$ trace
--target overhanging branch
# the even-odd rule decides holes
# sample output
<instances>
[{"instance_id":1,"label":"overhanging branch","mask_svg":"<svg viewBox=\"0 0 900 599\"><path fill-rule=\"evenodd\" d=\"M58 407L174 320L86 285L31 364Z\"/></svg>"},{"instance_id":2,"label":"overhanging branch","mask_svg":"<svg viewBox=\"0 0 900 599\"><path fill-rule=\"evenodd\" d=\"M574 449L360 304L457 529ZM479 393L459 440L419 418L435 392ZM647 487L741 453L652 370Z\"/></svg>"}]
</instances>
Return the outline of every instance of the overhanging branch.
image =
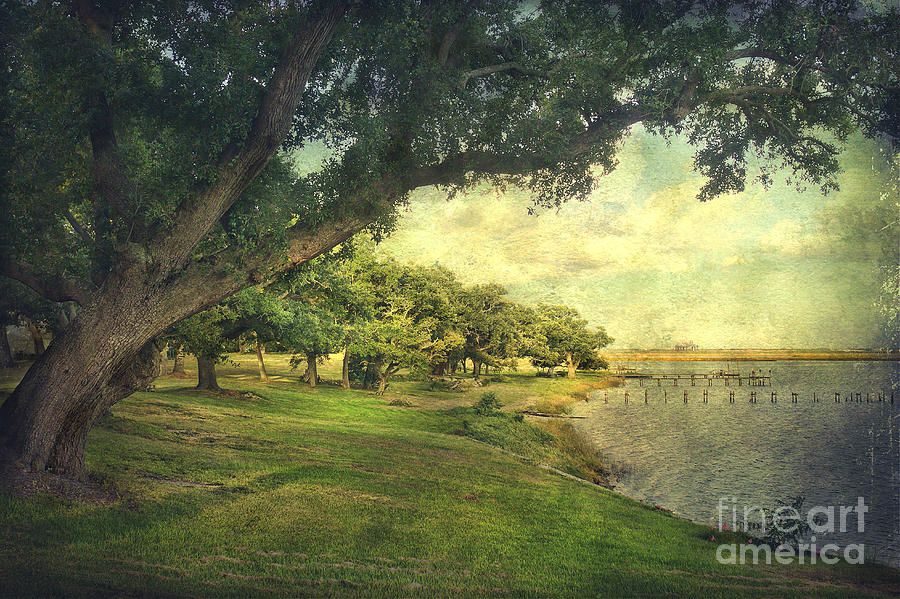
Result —
<instances>
[{"instance_id":1,"label":"overhanging branch","mask_svg":"<svg viewBox=\"0 0 900 599\"><path fill-rule=\"evenodd\" d=\"M281 144L291 125L293 116L300 101L310 75L319 57L331 39L346 10L346 6L339 1L325 8L320 18L303 24L294 34L277 65L247 136L239 149L227 148L219 158L219 172L214 185L202 189L178 209L173 227L154 241L151 253L159 261L177 269L189 259L191 252L259 173Z\"/></svg>"},{"instance_id":2,"label":"overhanging branch","mask_svg":"<svg viewBox=\"0 0 900 599\"><path fill-rule=\"evenodd\" d=\"M0 275L16 280L27 286L46 299L55 302L74 301L84 306L89 300L91 295L91 289L87 284L60 276L45 273L38 268L26 262L16 260L6 255L0 255Z\"/></svg>"}]
</instances>

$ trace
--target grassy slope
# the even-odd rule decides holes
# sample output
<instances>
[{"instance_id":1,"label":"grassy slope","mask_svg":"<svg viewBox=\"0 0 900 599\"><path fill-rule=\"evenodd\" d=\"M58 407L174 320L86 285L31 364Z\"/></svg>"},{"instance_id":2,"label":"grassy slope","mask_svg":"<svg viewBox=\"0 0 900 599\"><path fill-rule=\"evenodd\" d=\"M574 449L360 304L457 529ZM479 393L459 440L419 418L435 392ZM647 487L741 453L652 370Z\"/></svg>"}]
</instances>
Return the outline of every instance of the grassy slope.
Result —
<instances>
[{"instance_id":1,"label":"grassy slope","mask_svg":"<svg viewBox=\"0 0 900 599\"><path fill-rule=\"evenodd\" d=\"M21 500L0 495L0 595L11 596L134 596L474 596L795 597L890 596L900 580L894 570L840 567L724 566L716 563L708 529L658 512L609 491L556 475L481 443L456 434L467 411L390 407L388 398L323 385L313 391L298 385L280 357L268 356L277 381L262 385L253 380L254 359L240 356L241 368L221 367L222 386L252 390L260 399L227 398L201 394L186 387L193 381L159 379L156 393L140 393L120 404L88 440L88 468L125 498L111 507L64 503L44 498ZM539 393L552 385L565 396L573 382L504 375L508 381L489 386L505 402ZM448 407L476 399L481 390L464 394L432 393L421 383L400 382L393 389L425 407ZM0 381L7 391L16 376Z\"/></svg>"}]
</instances>

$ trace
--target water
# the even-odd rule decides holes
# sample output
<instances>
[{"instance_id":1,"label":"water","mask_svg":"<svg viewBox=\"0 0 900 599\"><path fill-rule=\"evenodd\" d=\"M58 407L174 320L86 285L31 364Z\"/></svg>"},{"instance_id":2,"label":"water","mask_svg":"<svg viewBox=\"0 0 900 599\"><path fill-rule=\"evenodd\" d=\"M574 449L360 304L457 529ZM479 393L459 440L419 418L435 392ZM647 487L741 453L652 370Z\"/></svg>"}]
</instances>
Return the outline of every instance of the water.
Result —
<instances>
[{"instance_id":1,"label":"water","mask_svg":"<svg viewBox=\"0 0 900 599\"><path fill-rule=\"evenodd\" d=\"M660 505L693 520L713 526L718 524L720 498L727 497L725 517L730 522L731 498L736 499L740 519L743 508L755 505L770 509L785 504L788 497L804 495L803 515L814 506L852 506L862 496L869 509L860 533L853 513L847 519L847 533L817 534L817 543L865 543L866 560L900 565L900 362L771 361L730 363L727 368L747 377L751 370L771 376L772 386L750 387L714 380L711 387L704 381L674 383L627 379L624 387L594 392L594 401L579 406L574 414L588 417L574 422L588 433L601 450L630 469L619 480L617 490L648 503ZM642 372L700 374L727 367L723 362L622 362ZM896 403L877 402L877 393L894 394ZM751 391L757 392L757 404L748 402ZM841 403L834 403L834 392L841 392ZM791 403L791 392L799 394L798 403ZM728 403L730 391L735 392L735 404ZM708 403L702 403L703 390L708 391ZM777 403L771 403L771 392L777 392ZM688 390L688 404L683 403L683 391ZM818 394L819 402L813 404L813 393ZM643 403L646 389L649 403ZM853 403L846 399L853 392ZM866 403L867 392L873 403Z\"/></svg>"}]
</instances>

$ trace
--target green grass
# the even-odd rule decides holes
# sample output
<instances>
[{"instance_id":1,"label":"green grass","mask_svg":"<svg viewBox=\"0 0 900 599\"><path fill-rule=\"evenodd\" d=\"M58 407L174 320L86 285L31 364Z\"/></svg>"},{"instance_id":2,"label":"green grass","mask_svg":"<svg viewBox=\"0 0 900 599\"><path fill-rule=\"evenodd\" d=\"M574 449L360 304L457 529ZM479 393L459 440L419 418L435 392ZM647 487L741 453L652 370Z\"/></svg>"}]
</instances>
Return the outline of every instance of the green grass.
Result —
<instances>
[{"instance_id":1,"label":"green grass","mask_svg":"<svg viewBox=\"0 0 900 599\"><path fill-rule=\"evenodd\" d=\"M423 382L401 381L385 397L323 384L314 390L299 385L282 356L267 356L275 382L255 383L253 357L239 356L240 367L220 367L220 384L254 392L259 399L214 396L193 391L191 380L158 379L156 392L140 393L117 405L89 437L88 469L123 498L112 506L72 504L49 498L22 499L0 496L0 596L293 597L304 596L541 597L841 597L892 596L900 580L896 571L870 567L726 566L717 563L709 529L664 514L609 491L555 474L459 433L467 424L472 436L541 462L560 452L557 439L509 415L477 416L469 407L484 390L463 393L431 392ZM542 389L565 395L575 382L541 379L521 372L488 387L507 405L524 403ZM404 396L417 407L391 407L389 402ZM15 373L0 380L5 392L16 382ZM334 364L323 368L324 377L334 376Z\"/></svg>"}]
</instances>

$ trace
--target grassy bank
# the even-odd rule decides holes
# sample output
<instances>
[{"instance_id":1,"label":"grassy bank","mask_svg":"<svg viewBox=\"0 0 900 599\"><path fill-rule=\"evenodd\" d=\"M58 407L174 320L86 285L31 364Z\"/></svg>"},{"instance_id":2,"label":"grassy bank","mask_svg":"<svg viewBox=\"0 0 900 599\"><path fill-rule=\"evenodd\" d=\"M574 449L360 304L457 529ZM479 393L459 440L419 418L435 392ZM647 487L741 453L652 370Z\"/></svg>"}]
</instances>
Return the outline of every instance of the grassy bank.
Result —
<instances>
[{"instance_id":1,"label":"grassy bank","mask_svg":"<svg viewBox=\"0 0 900 599\"><path fill-rule=\"evenodd\" d=\"M256 383L254 358L242 355L239 366L220 367L222 386L252 391L251 399L196 393L185 380L160 378L155 392L140 393L117 405L90 437L87 459L91 473L122 498L109 507L41 498L23 499L0 496L0 596L142 597L355 596L678 597L856 597L896 595L900 579L895 571L870 567L828 566L728 566L717 563L709 529L665 514L601 488L555 474L513 454L539 462L558 449L560 441L508 412L476 411L471 406L488 389L508 408L548 390L570 394L579 381L541 379L524 373L499 375L502 380L462 393L430 390L425 382L397 381L385 398L324 384L313 390L299 385L282 357L268 356L271 384ZM3 393L16 381L14 374L2 378ZM414 407L390 406L401 397ZM324 376L334 376L334 366L326 365Z\"/></svg>"}]
</instances>

